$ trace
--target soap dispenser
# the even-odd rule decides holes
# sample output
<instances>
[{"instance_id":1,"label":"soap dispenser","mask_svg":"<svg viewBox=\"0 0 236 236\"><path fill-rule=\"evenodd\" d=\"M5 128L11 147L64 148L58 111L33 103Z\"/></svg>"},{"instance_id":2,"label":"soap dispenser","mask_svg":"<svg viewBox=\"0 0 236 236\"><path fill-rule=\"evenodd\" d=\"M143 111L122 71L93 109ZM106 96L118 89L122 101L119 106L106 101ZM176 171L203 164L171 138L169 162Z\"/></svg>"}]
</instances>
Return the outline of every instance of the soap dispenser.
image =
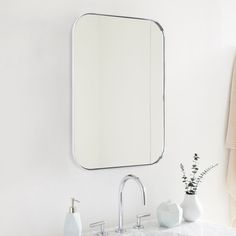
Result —
<instances>
[{"instance_id":1,"label":"soap dispenser","mask_svg":"<svg viewBox=\"0 0 236 236\"><path fill-rule=\"evenodd\" d=\"M79 203L79 201L73 198L72 199L71 207L69 208L69 212L66 217L64 227L64 236L81 236L82 228L81 219L80 215L75 206L75 202Z\"/></svg>"}]
</instances>

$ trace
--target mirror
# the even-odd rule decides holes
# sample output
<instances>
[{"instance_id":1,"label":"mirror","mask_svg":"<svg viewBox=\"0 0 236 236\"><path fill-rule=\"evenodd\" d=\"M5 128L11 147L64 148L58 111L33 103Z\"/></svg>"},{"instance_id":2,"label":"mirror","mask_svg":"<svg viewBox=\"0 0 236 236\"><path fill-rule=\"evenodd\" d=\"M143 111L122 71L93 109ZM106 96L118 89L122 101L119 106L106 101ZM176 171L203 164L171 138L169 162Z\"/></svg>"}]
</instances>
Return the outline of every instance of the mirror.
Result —
<instances>
[{"instance_id":1,"label":"mirror","mask_svg":"<svg viewBox=\"0 0 236 236\"><path fill-rule=\"evenodd\" d=\"M94 14L85 14L75 22L73 30L73 126L73 153L75 160L85 169L97 169L156 164L161 159L164 149L165 120L164 105L164 36L162 27L155 21L137 18Z\"/></svg>"}]
</instances>

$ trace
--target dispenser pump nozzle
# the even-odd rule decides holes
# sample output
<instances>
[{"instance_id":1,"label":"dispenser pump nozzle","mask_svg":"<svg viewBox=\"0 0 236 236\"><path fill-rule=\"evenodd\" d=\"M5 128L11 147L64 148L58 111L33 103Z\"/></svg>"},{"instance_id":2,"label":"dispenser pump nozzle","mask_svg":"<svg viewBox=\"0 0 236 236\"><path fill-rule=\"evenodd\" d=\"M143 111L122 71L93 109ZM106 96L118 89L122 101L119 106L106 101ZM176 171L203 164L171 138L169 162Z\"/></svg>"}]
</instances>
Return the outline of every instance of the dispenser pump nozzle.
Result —
<instances>
[{"instance_id":1,"label":"dispenser pump nozzle","mask_svg":"<svg viewBox=\"0 0 236 236\"><path fill-rule=\"evenodd\" d=\"M70 199L72 200L72 203L70 208L69 209L69 213L75 213L76 211L75 202L79 203L80 201L74 198Z\"/></svg>"}]
</instances>

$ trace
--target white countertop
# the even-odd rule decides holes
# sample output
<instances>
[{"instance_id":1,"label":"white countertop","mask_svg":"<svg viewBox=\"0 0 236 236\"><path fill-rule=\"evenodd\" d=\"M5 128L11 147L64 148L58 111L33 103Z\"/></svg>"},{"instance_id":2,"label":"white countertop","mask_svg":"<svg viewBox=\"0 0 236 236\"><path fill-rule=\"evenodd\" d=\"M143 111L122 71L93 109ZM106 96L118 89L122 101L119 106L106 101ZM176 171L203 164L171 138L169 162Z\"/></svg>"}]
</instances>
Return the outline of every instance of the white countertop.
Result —
<instances>
[{"instance_id":1,"label":"white countertop","mask_svg":"<svg viewBox=\"0 0 236 236\"><path fill-rule=\"evenodd\" d=\"M199 221L192 223L183 222L181 225L171 228L166 228L158 226L158 224L154 221L150 221L152 222L148 222L144 223L144 229L138 230L128 226L126 232L121 235L128 236L236 236L236 229L229 228L215 224ZM108 236L116 236L119 234L114 232L114 229L108 229L107 232L108 232ZM91 232L87 232L83 233L83 236L89 236L94 235L95 231Z\"/></svg>"},{"instance_id":2,"label":"white countertop","mask_svg":"<svg viewBox=\"0 0 236 236\"><path fill-rule=\"evenodd\" d=\"M176 227L170 228L158 227L156 223L156 233L155 230L155 225L154 223L153 227L147 228L145 234L149 236L157 236L161 235L170 236L236 236L236 230L234 229L225 227L210 223L202 222L198 221L198 222L191 223L187 223L185 222L180 225Z\"/></svg>"}]
</instances>

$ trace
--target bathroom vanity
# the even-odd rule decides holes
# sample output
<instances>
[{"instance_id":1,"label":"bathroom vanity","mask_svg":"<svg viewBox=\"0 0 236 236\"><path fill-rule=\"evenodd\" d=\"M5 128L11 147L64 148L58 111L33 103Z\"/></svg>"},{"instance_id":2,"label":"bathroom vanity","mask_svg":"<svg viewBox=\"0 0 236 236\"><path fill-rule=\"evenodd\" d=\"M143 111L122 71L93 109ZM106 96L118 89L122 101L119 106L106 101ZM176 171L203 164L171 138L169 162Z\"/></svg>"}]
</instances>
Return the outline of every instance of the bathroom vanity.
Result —
<instances>
[{"instance_id":1,"label":"bathroom vanity","mask_svg":"<svg viewBox=\"0 0 236 236\"><path fill-rule=\"evenodd\" d=\"M161 227L160 224L155 216L150 220L144 220L152 215L148 214L138 215L136 217L137 221L131 225L126 225L123 216L124 211L123 204L123 192L126 182L130 180L135 181L141 192L141 196L143 200L144 206L146 202L146 193L145 188L142 183L140 179L136 176L131 174L124 177L121 181L119 188L119 209L118 226L114 228L106 229L105 226L105 222L101 221L90 224L91 231L85 232L82 234L85 236L123 236L236 236L236 229L229 228L211 223L201 221L189 222L181 221L182 216L179 222L174 226L169 228L165 227Z\"/></svg>"},{"instance_id":2,"label":"bathroom vanity","mask_svg":"<svg viewBox=\"0 0 236 236\"><path fill-rule=\"evenodd\" d=\"M134 229L132 224L132 226L127 226L126 232L125 232L119 235L125 236L235 236L236 234L236 230L234 229L229 228L210 223L198 221L199 222L190 223L184 222L180 225L172 228L168 228L160 227L156 221L148 221L143 223L144 227L143 229ZM115 233L115 229L109 229L102 235L111 236L116 236L120 234ZM89 231L91 232L86 232L82 235L87 236L92 236L96 235L103 236L97 231Z\"/></svg>"}]
</instances>

